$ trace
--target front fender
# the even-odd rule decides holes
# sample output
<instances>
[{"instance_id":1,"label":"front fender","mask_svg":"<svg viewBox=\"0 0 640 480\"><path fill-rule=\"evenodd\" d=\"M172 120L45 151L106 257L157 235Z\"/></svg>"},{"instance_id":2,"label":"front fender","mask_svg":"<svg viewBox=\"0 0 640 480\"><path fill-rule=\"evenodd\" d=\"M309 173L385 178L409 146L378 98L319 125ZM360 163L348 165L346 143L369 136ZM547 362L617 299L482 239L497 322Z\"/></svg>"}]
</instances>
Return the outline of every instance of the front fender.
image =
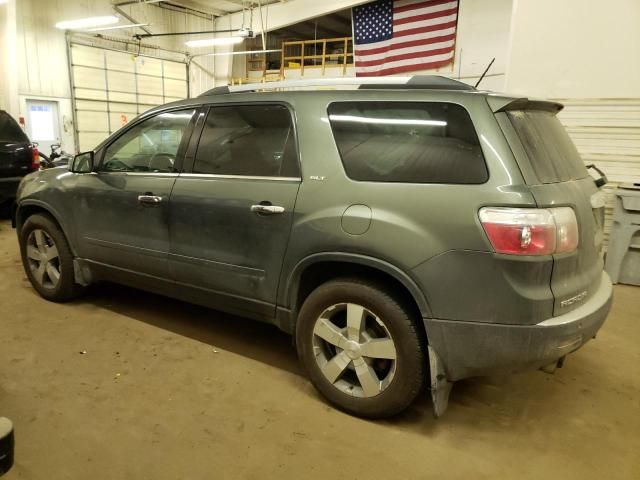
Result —
<instances>
[{"instance_id":1,"label":"front fender","mask_svg":"<svg viewBox=\"0 0 640 480\"><path fill-rule=\"evenodd\" d=\"M69 226L64 219L65 217L54 207L44 201L32 198L29 198L19 201L16 206L15 219L14 221L18 234L25 220L24 214L30 207L34 207L51 215L60 226L66 238L72 253L75 257L78 254L71 235L66 232L69 232Z\"/></svg>"}]
</instances>

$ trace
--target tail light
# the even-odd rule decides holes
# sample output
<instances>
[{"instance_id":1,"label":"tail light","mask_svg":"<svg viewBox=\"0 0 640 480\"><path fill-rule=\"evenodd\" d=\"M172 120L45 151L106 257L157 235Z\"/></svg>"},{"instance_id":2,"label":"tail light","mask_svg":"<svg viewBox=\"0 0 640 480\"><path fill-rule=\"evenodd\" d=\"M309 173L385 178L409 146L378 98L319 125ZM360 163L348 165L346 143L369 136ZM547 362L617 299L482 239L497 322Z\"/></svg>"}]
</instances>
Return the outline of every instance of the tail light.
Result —
<instances>
[{"instance_id":1,"label":"tail light","mask_svg":"<svg viewBox=\"0 0 640 480\"><path fill-rule=\"evenodd\" d=\"M569 207L561 207L545 209L489 207L484 207L479 210L479 217L485 231L493 247L497 253L520 255L546 255L557 253L571 252L577 248L579 239L577 220L573 209Z\"/></svg>"},{"instance_id":2,"label":"tail light","mask_svg":"<svg viewBox=\"0 0 640 480\"><path fill-rule=\"evenodd\" d=\"M32 160L31 169L34 171L39 169L40 167L40 158L38 149L36 146L32 146Z\"/></svg>"}]
</instances>

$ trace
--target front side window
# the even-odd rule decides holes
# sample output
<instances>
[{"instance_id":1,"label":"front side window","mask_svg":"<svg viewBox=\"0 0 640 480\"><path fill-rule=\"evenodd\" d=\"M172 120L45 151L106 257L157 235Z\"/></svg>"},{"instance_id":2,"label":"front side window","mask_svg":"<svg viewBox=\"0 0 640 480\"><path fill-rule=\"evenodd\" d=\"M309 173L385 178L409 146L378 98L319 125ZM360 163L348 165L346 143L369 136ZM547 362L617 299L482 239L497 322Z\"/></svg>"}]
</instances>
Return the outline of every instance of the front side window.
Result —
<instances>
[{"instance_id":1,"label":"front side window","mask_svg":"<svg viewBox=\"0 0 640 480\"><path fill-rule=\"evenodd\" d=\"M477 135L468 112L461 105L439 102L340 102L331 104L328 109L329 119L336 143L347 174L352 180L381 182L475 184L484 183L488 178L488 173Z\"/></svg>"},{"instance_id":2,"label":"front side window","mask_svg":"<svg viewBox=\"0 0 640 480\"><path fill-rule=\"evenodd\" d=\"M175 164L180 144L195 110L191 109L163 113L148 119L133 127L126 132L107 148L100 170L110 172L142 172L165 173L175 172Z\"/></svg>"},{"instance_id":3,"label":"front side window","mask_svg":"<svg viewBox=\"0 0 640 480\"><path fill-rule=\"evenodd\" d=\"M257 104L252 105L218 106L211 108L207 117L197 150L193 171L194 173L241 176L286 177L299 177L295 136L291 115L288 109L282 105L267 105Z\"/></svg>"}]
</instances>

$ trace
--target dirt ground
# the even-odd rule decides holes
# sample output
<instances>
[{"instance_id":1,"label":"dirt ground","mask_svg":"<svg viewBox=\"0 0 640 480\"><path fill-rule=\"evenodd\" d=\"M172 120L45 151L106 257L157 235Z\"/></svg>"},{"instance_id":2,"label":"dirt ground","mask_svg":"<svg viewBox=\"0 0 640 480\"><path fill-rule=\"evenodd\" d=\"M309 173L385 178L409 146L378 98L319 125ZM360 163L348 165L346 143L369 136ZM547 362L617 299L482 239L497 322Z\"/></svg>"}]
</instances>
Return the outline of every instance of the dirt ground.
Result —
<instances>
[{"instance_id":1,"label":"dirt ground","mask_svg":"<svg viewBox=\"0 0 640 480\"><path fill-rule=\"evenodd\" d=\"M14 420L16 435L16 465L5 479L92 479L136 480L240 478L418 479L423 478L470 479L640 479L640 287L616 286L613 311L598 338L568 358L564 368L551 375L540 372L459 382L454 386L448 413L434 421L426 394L407 413L388 421L365 421L329 408L301 373L289 337L272 327L123 287L101 285L82 300L62 306L42 300L30 287L21 267L14 230L4 221L0 223L0 414Z\"/></svg>"}]
</instances>

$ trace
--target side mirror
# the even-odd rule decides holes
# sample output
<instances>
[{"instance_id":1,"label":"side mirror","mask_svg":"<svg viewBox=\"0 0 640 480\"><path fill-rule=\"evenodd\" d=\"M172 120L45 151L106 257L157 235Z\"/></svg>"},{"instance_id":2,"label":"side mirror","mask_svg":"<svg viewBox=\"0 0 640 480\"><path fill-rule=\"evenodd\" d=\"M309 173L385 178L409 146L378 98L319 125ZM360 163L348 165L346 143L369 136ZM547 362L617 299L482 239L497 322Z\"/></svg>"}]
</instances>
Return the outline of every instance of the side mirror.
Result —
<instances>
[{"instance_id":1,"label":"side mirror","mask_svg":"<svg viewBox=\"0 0 640 480\"><path fill-rule=\"evenodd\" d=\"M94 165L94 154L92 151L81 153L75 156L70 166L70 171L76 173L88 173L93 171Z\"/></svg>"}]
</instances>

